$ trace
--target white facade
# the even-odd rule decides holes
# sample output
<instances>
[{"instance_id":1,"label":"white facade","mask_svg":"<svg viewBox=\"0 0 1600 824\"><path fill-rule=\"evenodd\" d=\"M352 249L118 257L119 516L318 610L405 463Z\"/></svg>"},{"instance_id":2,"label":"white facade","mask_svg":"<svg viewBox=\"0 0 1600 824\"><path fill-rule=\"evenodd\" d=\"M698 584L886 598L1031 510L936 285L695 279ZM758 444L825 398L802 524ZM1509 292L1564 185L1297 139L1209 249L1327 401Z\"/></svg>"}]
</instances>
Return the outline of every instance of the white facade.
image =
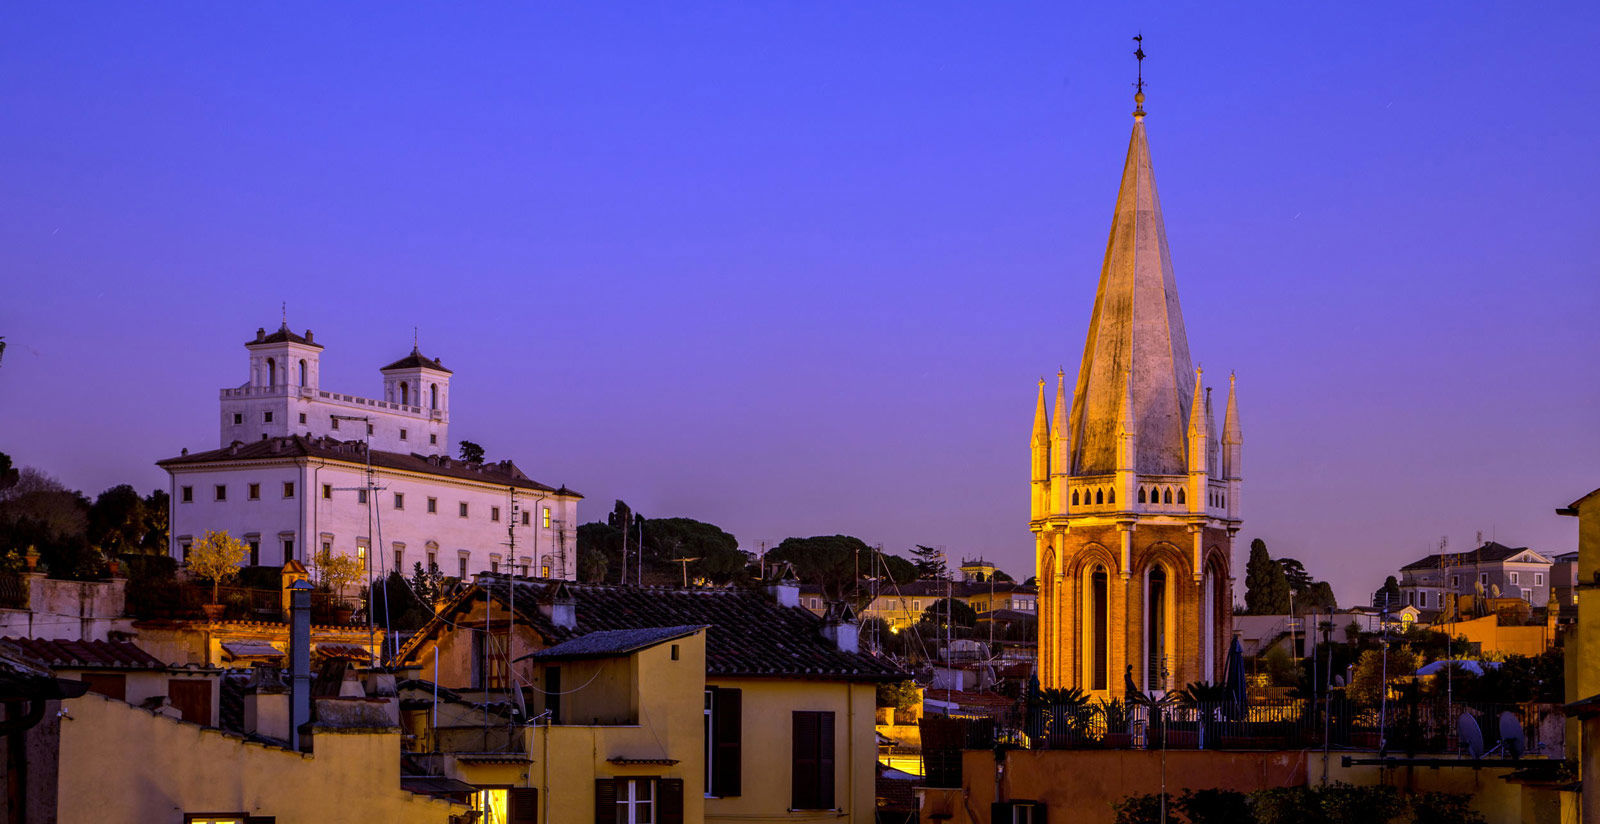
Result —
<instances>
[{"instance_id":1,"label":"white facade","mask_svg":"<svg viewBox=\"0 0 1600 824\"><path fill-rule=\"evenodd\" d=\"M450 371L417 351L382 370L383 398L370 398L325 390L319 386L321 345L315 343L310 329L303 338L283 328L270 335L259 329L256 340L246 343L249 354L248 380L241 386L220 390L220 445L302 434L353 440L368 437L374 449L425 454L448 453L449 393Z\"/></svg>"},{"instance_id":2,"label":"white facade","mask_svg":"<svg viewBox=\"0 0 1600 824\"><path fill-rule=\"evenodd\" d=\"M386 401L325 392L317 386L319 347L308 332L304 338L284 330L249 343L251 381L238 389L222 391L223 448L158 462L171 475L170 552L179 560L209 530L224 530L252 547L246 564L278 566L293 558L313 569L322 550L358 557L375 579L397 569L408 576L418 563L452 577L497 571L573 580L576 576L577 493L534 483L509 461L474 465L447 457L448 370L415 352L384 370ZM333 415L367 416L368 420L353 422Z\"/></svg>"}]
</instances>

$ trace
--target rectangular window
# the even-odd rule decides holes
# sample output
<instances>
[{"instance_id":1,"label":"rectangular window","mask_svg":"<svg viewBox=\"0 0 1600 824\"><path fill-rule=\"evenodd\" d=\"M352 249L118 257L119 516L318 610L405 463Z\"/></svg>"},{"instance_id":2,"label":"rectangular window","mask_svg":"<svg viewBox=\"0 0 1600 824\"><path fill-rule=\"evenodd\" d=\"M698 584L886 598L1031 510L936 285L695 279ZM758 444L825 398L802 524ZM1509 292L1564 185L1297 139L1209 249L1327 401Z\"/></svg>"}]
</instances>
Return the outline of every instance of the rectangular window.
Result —
<instances>
[{"instance_id":1,"label":"rectangular window","mask_svg":"<svg viewBox=\"0 0 1600 824\"><path fill-rule=\"evenodd\" d=\"M493 574L498 574L499 570L500 558L496 555L491 555L490 568L490 572Z\"/></svg>"},{"instance_id":2,"label":"rectangular window","mask_svg":"<svg viewBox=\"0 0 1600 824\"><path fill-rule=\"evenodd\" d=\"M468 575L468 558L464 556L459 558L459 573L458 577L464 580Z\"/></svg>"},{"instance_id":3,"label":"rectangular window","mask_svg":"<svg viewBox=\"0 0 1600 824\"><path fill-rule=\"evenodd\" d=\"M322 495L323 499L332 499L333 488L331 484L322 484Z\"/></svg>"},{"instance_id":4,"label":"rectangular window","mask_svg":"<svg viewBox=\"0 0 1600 824\"><path fill-rule=\"evenodd\" d=\"M283 482L283 498L290 499L295 497L295 482Z\"/></svg>"},{"instance_id":5,"label":"rectangular window","mask_svg":"<svg viewBox=\"0 0 1600 824\"><path fill-rule=\"evenodd\" d=\"M524 510L521 514L521 523L524 527L530 525L530 513Z\"/></svg>"},{"instance_id":6,"label":"rectangular window","mask_svg":"<svg viewBox=\"0 0 1600 824\"><path fill-rule=\"evenodd\" d=\"M340 429L340 420L336 417L331 417L331 429L336 430Z\"/></svg>"},{"instance_id":7,"label":"rectangular window","mask_svg":"<svg viewBox=\"0 0 1600 824\"><path fill-rule=\"evenodd\" d=\"M644 778L617 779L617 788L618 824L653 824L657 821L654 779Z\"/></svg>"},{"instance_id":8,"label":"rectangular window","mask_svg":"<svg viewBox=\"0 0 1600 824\"><path fill-rule=\"evenodd\" d=\"M458 507L459 517L465 518L468 517L469 511L467 502L459 502Z\"/></svg>"},{"instance_id":9,"label":"rectangular window","mask_svg":"<svg viewBox=\"0 0 1600 824\"><path fill-rule=\"evenodd\" d=\"M249 483L247 490L247 496L249 500L259 500L260 496L260 483Z\"/></svg>"},{"instance_id":10,"label":"rectangular window","mask_svg":"<svg viewBox=\"0 0 1600 824\"><path fill-rule=\"evenodd\" d=\"M219 484L215 486L215 501L227 501L227 488L225 484Z\"/></svg>"},{"instance_id":11,"label":"rectangular window","mask_svg":"<svg viewBox=\"0 0 1600 824\"><path fill-rule=\"evenodd\" d=\"M526 560L524 560L521 565L521 571L520 573L522 577L527 577L529 573L530 569L530 563Z\"/></svg>"},{"instance_id":12,"label":"rectangular window","mask_svg":"<svg viewBox=\"0 0 1600 824\"><path fill-rule=\"evenodd\" d=\"M437 445L437 434L430 434L429 439L431 445Z\"/></svg>"},{"instance_id":13,"label":"rectangular window","mask_svg":"<svg viewBox=\"0 0 1600 824\"><path fill-rule=\"evenodd\" d=\"M551 566L547 560L541 564L541 577L549 579L551 576Z\"/></svg>"},{"instance_id":14,"label":"rectangular window","mask_svg":"<svg viewBox=\"0 0 1600 824\"><path fill-rule=\"evenodd\" d=\"M374 434L374 424L368 423L366 427L366 434L370 436L370 435Z\"/></svg>"},{"instance_id":15,"label":"rectangular window","mask_svg":"<svg viewBox=\"0 0 1600 824\"><path fill-rule=\"evenodd\" d=\"M1544 575L1541 573L1535 573L1534 580L1535 586L1544 586Z\"/></svg>"},{"instance_id":16,"label":"rectangular window","mask_svg":"<svg viewBox=\"0 0 1600 824\"><path fill-rule=\"evenodd\" d=\"M1519 583L1519 573L1515 572L1510 572L1509 577L1510 583L1514 585Z\"/></svg>"},{"instance_id":17,"label":"rectangular window","mask_svg":"<svg viewBox=\"0 0 1600 824\"><path fill-rule=\"evenodd\" d=\"M403 548L394 548L394 570L403 574L405 573L404 558L404 552Z\"/></svg>"},{"instance_id":18,"label":"rectangular window","mask_svg":"<svg viewBox=\"0 0 1600 824\"><path fill-rule=\"evenodd\" d=\"M259 565L259 556L260 544L259 540L252 540L248 542L249 550L249 566L255 566Z\"/></svg>"},{"instance_id":19,"label":"rectangular window","mask_svg":"<svg viewBox=\"0 0 1600 824\"><path fill-rule=\"evenodd\" d=\"M263 415L263 420L265 423L269 423L273 422L273 412L269 411L265 411Z\"/></svg>"},{"instance_id":20,"label":"rectangular window","mask_svg":"<svg viewBox=\"0 0 1600 824\"><path fill-rule=\"evenodd\" d=\"M675 778L600 778L595 780L595 821L599 824L675 824L683 821L683 780Z\"/></svg>"},{"instance_id":21,"label":"rectangular window","mask_svg":"<svg viewBox=\"0 0 1600 824\"><path fill-rule=\"evenodd\" d=\"M834 808L834 712L796 711L792 713L792 793L791 808L798 810L828 810Z\"/></svg>"},{"instance_id":22,"label":"rectangular window","mask_svg":"<svg viewBox=\"0 0 1600 824\"><path fill-rule=\"evenodd\" d=\"M180 495L181 502L186 503L193 502L194 498L193 493L193 486L181 486Z\"/></svg>"},{"instance_id":23,"label":"rectangular window","mask_svg":"<svg viewBox=\"0 0 1600 824\"><path fill-rule=\"evenodd\" d=\"M396 492L394 495L394 508L397 510L404 510L404 494Z\"/></svg>"},{"instance_id":24,"label":"rectangular window","mask_svg":"<svg viewBox=\"0 0 1600 824\"><path fill-rule=\"evenodd\" d=\"M542 527L548 529L551 525L551 515L549 507L542 507L542 514L541 519L542 523Z\"/></svg>"},{"instance_id":25,"label":"rectangular window","mask_svg":"<svg viewBox=\"0 0 1600 824\"><path fill-rule=\"evenodd\" d=\"M433 497L427 497L426 510L428 514L435 514L437 511L437 498Z\"/></svg>"},{"instance_id":26,"label":"rectangular window","mask_svg":"<svg viewBox=\"0 0 1600 824\"><path fill-rule=\"evenodd\" d=\"M298 418L298 423L302 425L307 424L307 417L306 413L299 413Z\"/></svg>"},{"instance_id":27,"label":"rectangular window","mask_svg":"<svg viewBox=\"0 0 1600 824\"><path fill-rule=\"evenodd\" d=\"M504 688L506 684L506 635L504 631L489 632L476 631L472 633L472 682L474 687L481 689L491 689Z\"/></svg>"},{"instance_id":28,"label":"rectangular window","mask_svg":"<svg viewBox=\"0 0 1600 824\"><path fill-rule=\"evenodd\" d=\"M561 697L561 669L556 666L546 666L543 670L543 691L545 695L545 711L549 713L548 724L553 725L561 724L560 717Z\"/></svg>"},{"instance_id":29,"label":"rectangular window","mask_svg":"<svg viewBox=\"0 0 1600 824\"><path fill-rule=\"evenodd\" d=\"M286 561L294 558L295 543L293 539L282 539L283 553L283 557Z\"/></svg>"},{"instance_id":30,"label":"rectangular window","mask_svg":"<svg viewBox=\"0 0 1600 824\"><path fill-rule=\"evenodd\" d=\"M1450 585L1453 589L1459 587L1459 576L1452 575L1450 579Z\"/></svg>"},{"instance_id":31,"label":"rectangular window","mask_svg":"<svg viewBox=\"0 0 1600 824\"><path fill-rule=\"evenodd\" d=\"M427 566L429 571L436 572L438 571L437 562L437 556L436 552L430 551L427 554Z\"/></svg>"},{"instance_id":32,"label":"rectangular window","mask_svg":"<svg viewBox=\"0 0 1600 824\"><path fill-rule=\"evenodd\" d=\"M364 570L366 568L367 556L367 548L366 543L358 542L356 549L356 557L358 562Z\"/></svg>"},{"instance_id":33,"label":"rectangular window","mask_svg":"<svg viewBox=\"0 0 1600 824\"><path fill-rule=\"evenodd\" d=\"M742 694L740 689L708 687L705 696L704 729L707 795L713 797L734 797L742 794L741 748L742 740Z\"/></svg>"},{"instance_id":34,"label":"rectangular window","mask_svg":"<svg viewBox=\"0 0 1600 824\"><path fill-rule=\"evenodd\" d=\"M234 413L233 418L233 423L236 425L242 425L244 417L242 413Z\"/></svg>"},{"instance_id":35,"label":"rectangular window","mask_svg":"<svg viewBox=\"0 0 1600 824\"><path fill-rule=\"evenodd\" d=\"M1045 820L1043 805L1035 801L1014 800L1003 802L992 802L990 821L994 824L1042 824Z\"/></svg>"},{"instance_id":36,"label":"rectangular window","mask_svg":"<svg viewBox=\"0 0 1600 824\"><path fill-rule=\"evenodd\" d=\"M492 522L500 522L500 507L496 506L491 506L490 518Z\"/></svg>"},{"instance_id":37,"label":"rectangular window","mask_svg":"<svg viewBox=\"0 0 1600 824\"><path fill-rule=\"evenodd\" d=\"M182 562L187 564L190 558L192 548L192 544L186 541L180 544Z\"/></svg>"},{"instance_id":38,"label":"rectangular window","mask_svg":"<svg viewBox=\"0 0 1600 824\"><path fill-rule=\"evenodd\" d=\"M368 489L357 489L357 502L360 504L366 504L368 501Z\"/></svg>"},{"instance_id":39,"label":"rectangular window","mask_svg":"<svg viewBox=\"0 0 1600 824\"><path fill-rule=\"evenodd\" d=\"M408 440L408 430L402 427L399 431L401 440Z\"/></svg>"}]
</instances>

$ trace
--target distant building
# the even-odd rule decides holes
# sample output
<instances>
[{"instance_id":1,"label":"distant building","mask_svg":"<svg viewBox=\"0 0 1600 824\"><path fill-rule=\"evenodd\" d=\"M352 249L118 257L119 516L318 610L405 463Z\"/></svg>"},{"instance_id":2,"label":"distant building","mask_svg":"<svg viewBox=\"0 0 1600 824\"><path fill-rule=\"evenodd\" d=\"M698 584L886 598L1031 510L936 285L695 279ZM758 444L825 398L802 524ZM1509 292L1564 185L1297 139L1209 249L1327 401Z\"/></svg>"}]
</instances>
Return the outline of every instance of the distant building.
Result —
<instances>
[{"instance_id":1,"label":"distant building","mask_svg":"<svg viewBox=\"0 0 1600 824\"><path fill-rule=\"evenodd\" d=\"M225 530L250 546L247 564L280 566L291 559L313 568L320 552L357 556L375 577L395 569L408 574L418 563L454 577L505 569L552 578L575 579L578 492L534 482L509 460L477 464L450 458L448 449L449 369L416 351L382 369L383 400L326 391L318 385L322 345L284 329L248 342L250 380L241 387L221 390L221 448L157 461L171 477L170 552L180 562L207 530Z\"/></svg>"},{"instance_id":2,"label":"distant building","mask_svg":"<svg viewBox=\"0 0 1600 824\"><path fill-rule=\"evenodd\" d=\"M1447 601L1446 594L1518 598L1535 607L1546 606L1550 592L1551 559L1530 549L1508 547L1491 541L1470 552L1433 554L1402 566L1400 583L1401 603L1427 612L1445 610Z\"/></svg>"},{"instance_id":3,"label":"distant building","mask_svg":"<svg viewBox=\"0 0 1600 824\"><path fill-rule=\"evenodd\" d=\"M1575 551L1553 556L1550 573L1551 589L1551 598L1559 604L1562 610L1571 611L1577 604L1579 553Z\"/></svg>"}]
</instances>

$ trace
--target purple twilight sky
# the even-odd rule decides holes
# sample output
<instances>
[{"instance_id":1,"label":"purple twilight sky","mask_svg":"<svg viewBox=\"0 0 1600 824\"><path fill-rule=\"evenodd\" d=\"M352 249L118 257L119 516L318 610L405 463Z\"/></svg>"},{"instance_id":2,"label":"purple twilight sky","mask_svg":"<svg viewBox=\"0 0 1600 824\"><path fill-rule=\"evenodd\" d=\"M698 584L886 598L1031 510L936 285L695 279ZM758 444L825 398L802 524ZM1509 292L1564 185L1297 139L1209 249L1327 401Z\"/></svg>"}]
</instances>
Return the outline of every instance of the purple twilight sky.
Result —
<instances>
[{"instance_id":1,"label":"purple twilight sky","mask_svg":"<svg viewBox=\"0 0 1600 824\"><path fill-rule=\"evenodd\" d=\"M1026 459L1036 377L1078 364L1131 122L1132 33L1145 34L1150 138L1192 351L1215 386L1237 369L1245 440L1245 519L1237 563L1252 537L1303 560L1351 603L1445 535L1465 549L1476 534L1553 553L1574 549L1575 525L1551 511L1600 484L1600 211L1600 3L1537 4L1267 4L1221 11L1216 4L815 4L16 4L0 18L0 265L0 449L91 493L118 482L164 487L155 459L217 444L217 389L245 382L245 340L280 317L324 342L323 387L375 396L379 366L407 352L417 325L424 350L455 369L452 437L476 440L538 479L586 493L583 520L599 519L619 496L650 516L684 515L719 523L749 547L793 535L848 533L900 553L917 541L995 558L1019 577L1031 573Z\"/></svg>"}]
</instances>

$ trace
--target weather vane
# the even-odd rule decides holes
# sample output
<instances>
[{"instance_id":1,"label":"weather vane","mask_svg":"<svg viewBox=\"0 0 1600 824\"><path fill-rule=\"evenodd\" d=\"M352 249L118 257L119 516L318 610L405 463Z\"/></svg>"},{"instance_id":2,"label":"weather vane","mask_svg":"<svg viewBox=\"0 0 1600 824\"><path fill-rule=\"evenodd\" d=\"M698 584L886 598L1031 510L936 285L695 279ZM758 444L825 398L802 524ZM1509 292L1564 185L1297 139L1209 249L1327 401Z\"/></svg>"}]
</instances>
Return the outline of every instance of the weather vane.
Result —
<instances>
[{"instance_id":1,"label":"weather vane","mask_svg":"<svg viewBox=\"0 0 1600 824\"><path fill-rule=\"evenodd\" d=\"M1142 32L1132 38L1136 43L1136 49L1133 53L1137 60L1136 101L1137 115L1143 115L1142 105L1144 97L1143 92L1144 83L1142 79L1142 63L1146 55L1142 48Z\"/></svg>"}]
</instances>

